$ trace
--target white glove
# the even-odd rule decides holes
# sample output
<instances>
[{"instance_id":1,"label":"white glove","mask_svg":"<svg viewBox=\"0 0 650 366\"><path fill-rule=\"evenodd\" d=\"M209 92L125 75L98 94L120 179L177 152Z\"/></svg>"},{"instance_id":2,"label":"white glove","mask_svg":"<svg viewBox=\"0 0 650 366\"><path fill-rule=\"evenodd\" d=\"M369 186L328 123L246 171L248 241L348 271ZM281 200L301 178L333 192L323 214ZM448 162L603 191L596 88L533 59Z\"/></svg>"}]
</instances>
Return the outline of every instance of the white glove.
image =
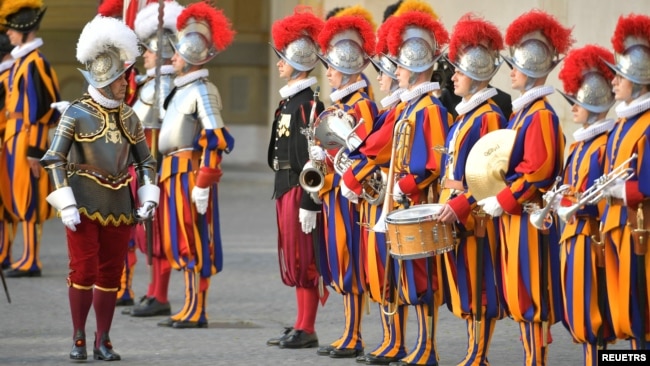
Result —
<instances>
[{"instance_id":1,"label":"white glove","mask_svg":"<svg viewBox=\"0 0 650 366\"><path fill-rule=\"evenodd\" d=\"M202 188L195 186L193 189L191 194L192 202L194 202L198 213L202 215L206 213L208 205L208 201L210 192L210 187Z\"/></svg>"},{"instance_id":2,"label":"white glove","mask_svg":"<svg viewBox=\"0 0 650 366\"><path fill-rule=\"evenodd\" d=\"M484 211L489 215L493 217L497 217L502 215L504 211L500 204L499 204L498 200L496 196L491 196L477 202L478 205L482 207L483 211Z\"/></svg>"},{"instance_id":3,"label":"white glove","mask_svg":"<svg viewBox=\"0 0 650 366\"><path fill-rule=\"evenodd\" d=\"M302 229L305 234L310 234L316 226L317 215L318 213L317 211L313 211L307 210L300 208L299 211L299 222L301 223Z\"/></svg>"},{"instance_id":4,"label":"white glove","mask_svg":"<svg viewBox=\"0 0 650 366\"><path fill-rule=\"evenodd\" d=\"M626 185L626 181L618 177L613 183L606 187L603 191L603 196L621 199L625 200L626 195L625 187Z\"/></svg>"},{"instance_id":5,"label":"white glove","mask_svg":"<svg viewBox=\"0 0 650 366\"><path fill-rule=\"evenodd\" d=\"M554 193L549 191L544 194L543 197L544 202L546 202L546 206L550 206L553 211L557 211L557 210L560 206L563 196L562 194L558 194L553 197Z\"/></svg>"},{"instance_id":6,"label":"white glove","mask_svg":"<svg viewBox=\"0 0 650 366\"><path fill-rule=\"evenodd\" d=\"M152 218L153 218L156 205L154 202L148 201L146 202L145 202L137 209L136 214L138 220L143 220L141 221L148 220Z\"/></svg>"},{"instance_id":7,"label":"white glove","mask_svg":"<svg viewBox=\"0 0 650 366\"><path fill-rule=\"evenodd\" d=\"M351 202L357 204L359 200L359 195L357 194L349 188L347 186L343 180L341 180L340 185L341 190L341 194Z\"/></svg>"},{"instance_id":8,"label":"white glove","mask_svg":"<svg viewBox=\"0 0 650 366\"><path fill-rule=\"evenodd\" d=\"M399 182L395 182L392 193L393 197L393 200L397 202L400 202L405 198L403 197L404 193L401 189L399 185Z\"/></svg>"},{"instance_id":9,"label":"white glove","mask_svg":"<svg viewBox=\"0 0 650 366\"><path fill-rule=\"evenodd\" d=\"M70 102L66 101L61 101L57 102L54 102L50 104L50 106L52 109L56 109L61 113L63 113L67 108L70 104Z\"/></svg>"},{"instance_id":10,"label":"white glove","mask_svg":"<svg viewBox=\"0 0 650 366\"><path fill-rule=\"evenodd\" d=\"M326 156L326 153L322 147L316 145L312 146L311 146L309 150L309 154L310 160L315 161L321 161L325 160Z\"/></svg>"},{"instance_id":11,"label":"white glove","mask_svg":"<svg viewBox=\"0 0 650 366\"><path fill-rule=\"evenodd\" d=\"M64 208L60 211L61 219L63 223L68 229L72 231L76 231L76 225L80 223L80 215L78 210L76 206L69 206Z\"/></svg>"}]
</instances>

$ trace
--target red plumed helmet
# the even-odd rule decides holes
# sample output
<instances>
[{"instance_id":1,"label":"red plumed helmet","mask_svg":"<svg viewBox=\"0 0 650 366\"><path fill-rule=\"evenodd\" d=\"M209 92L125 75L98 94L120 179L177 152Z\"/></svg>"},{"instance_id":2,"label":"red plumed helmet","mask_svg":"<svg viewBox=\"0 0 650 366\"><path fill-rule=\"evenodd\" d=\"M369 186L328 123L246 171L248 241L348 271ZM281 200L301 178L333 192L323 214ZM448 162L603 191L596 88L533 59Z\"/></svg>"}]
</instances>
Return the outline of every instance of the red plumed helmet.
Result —
<instances>
[{"instance_id":1,"label":"red plumed helmet","mask_svg":"<svg viewBox=\"0 0 650 366\"><path fill-rule=\"evenodd\" d=\"M442 24L429 13L417 11L409 11L397 16L396 16L387 37L388 50L391 55L395 55L394 61L404 68L413 72L422 72L432 67L441 54L442 47L448 43L449 39L448 33Z\"/></svg>"},{"instance_id":2,"label":"red plumed helmet","mask_svg":"<svg viewBox=\"0 0 650 366\"><path fill-rule=\"evenodd\" d=\"M103 0L101 4L99 5L98 10L98 14L107 17L122 18L123 14L123 10L124 2L123 0Z\"/></svg>"},{"instance_id":3,"label":"red plumed helmet","mask_svg":"<svg viewBox=\"0 0 650 366\"><path fill-rule=\"evenodd\" d=\"M388 34L396 17L394 16L390 16L381 24L377 31L377 41L375 49L375 53L376 57L371 59L371 61L377 72L382 72L390 76L391 78L396 79L396 64L387 56L389 53L387 41Z\"/></svg>"},{"instance_id":4,"label":"red plumed helmet","mask_svg":"<svg viewBox=\"0 0 650 366\"><path fill-rule=\"evenodd\" d=\"M549 14L540 10L533 10L520 16L509 25L505 34L505 42L510 48L510 57L504 57L510 65L515 67L528 76L534 78L547 76L560 61L559 55L566 53L573 43L572 30L563 26L556 18Z\"/></svg>"},{"instance_id":5,"label":"red plumed helmet","mask_svg":"<svg viewBox=\"0 0 650 366\"><path fill-rule=\"evenodd\" d=\"M311 12L311 8L304 6L297 6L294 10L294 14L274 22L271 30L274 45L272 46L277 55L292 66L295 70L306 71L313 69L318 61L318 54L319 50L317 45L316 40L325 23L324 21Z\"/></svg>"},{"instance_id":6,"label":"red plumed helmet","mask_svg":"<svg viewBox=\"0 0 650 366\"><path fill-rule=\"evenodd\" d=\"M650 85L650 17L646 15L636 14L631 14L625 17L621 16L619 19L613 36L611 40L615 52L616 64L609 64L616 72L622 75L627 79L635 83L642 85Z\"/></svg>"},{"instance_id":7,"label":"red plumed helmet","mask_svg":"<svg viewBox=\"0 0 650 366\"><path fill-rule=\"evenodd\" d=\"M491 79L498 70L500 65L499 60L499 51L503 49L503 40L500 32L495 25L483 19L470 14L466 14L455 24L449 44L448 61L472 79L481 81Z\"/></svg>"},{"instance_id":8,"label":"red plumed helmet","mask_svg":"<svg viewBox=\"0 0 650 366\"><path fill-rule=\"evenodd\" d=\"M232 28L230 20L224 15L222 10L214 8L206 2L197 2L186 7L178 17L177 21L178 37L179 41L175 46L176 50L183 59L190 64L195 65L201 65L209 61L218 53L226 49L232 42L234 38L235 32Z\"/></svg>"},{"instance_id":9,"label":"red plumed helmet","mask_svg":"<svg viewBox=\"0 0 650 366\"><path fill-rule=\"evenodd\" d=\"M587 45L580 48L574 49L569 52L564 60L562 68L557 77L562 81L564 92L560 93L572 104L577 104L591 112L600 113L609 110L614 103L614 97L611 87L611 81L614 76L613 71L607 66L605 62L612 63L614 59L613 54L605 48L595 45Z\"/></svg>"},{"instance_id":10,"label":"red plumed helmet","mask_svg":"<svg viewBox=\"0 0 650 366\"><path fill-rule=\"evenodd\" d=\"M323 62L344 74L351 75L361 73L367 65L369 61L369 57L374 54L375 46L375 35L373 31L372 26L365 17L349 15L347 16L336 16L328 19L318 37L318 41L324 54L319 56Z\"/></svg>"}]
</instances>

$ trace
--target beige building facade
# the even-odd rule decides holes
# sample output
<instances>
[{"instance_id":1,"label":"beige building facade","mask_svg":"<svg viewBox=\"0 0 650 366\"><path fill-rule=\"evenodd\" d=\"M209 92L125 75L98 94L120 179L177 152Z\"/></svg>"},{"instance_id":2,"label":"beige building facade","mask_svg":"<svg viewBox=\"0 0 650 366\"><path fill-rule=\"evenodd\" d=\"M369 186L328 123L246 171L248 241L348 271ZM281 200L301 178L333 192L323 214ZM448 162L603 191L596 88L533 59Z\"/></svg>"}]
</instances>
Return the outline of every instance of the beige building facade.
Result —
<instances>
[{"instance_id":1,"label":"beige building facade","mask_svg":"<svg viewBox=\"0 0 650 366\"><path fill-rule=\"evenodd\" d=\"M269 47L271 26L274 21L292 13L296 5L310 5L317 14L323 15L334 7L361 4L371 12L377 25L381 22L385 8L396 0L217 0L217 4L231 20L237 33L233 45L208 64L211 79L220 89L224 106L223 115L236 140L234 152L224 158L224 162L246 165L266 164L266 153L272 116L280 98L278 90L285 82L277 77L277 57ZM611 50L610 40L619 16L634 13L650 14L650 0L437 0L428 0L449 32L464 13L472 12L494 22L503 32L515 17L536 7L553 14L564 24L572 27L576 45L599 44ZM83 91L84 81L77 69L80 65L75 58L76 42L83 26L95 15L99 0L43 0L48 9L39 34L44 40L43 52L53 65L59 77L63 99L74 99ZM567 138L567 147L572 141L571 132L576 129L572 124L569 106L557 92L549 99L560 116ZM493 84L506 92L510 92L509 69L504 65L496 75ZM323 67L319 65L313 74L320 79L321 90L329 90ZM369 66L365 72L374 83L376 99L382 98L375 81L377 73ZM559 67L549 75L549 84L561 89L561 84L557 78ZM327 93L322 93L321 97L327 105L329 101ZM182 4L189 4L195 1L177 0Z\"/></svg>"}]
</instances>

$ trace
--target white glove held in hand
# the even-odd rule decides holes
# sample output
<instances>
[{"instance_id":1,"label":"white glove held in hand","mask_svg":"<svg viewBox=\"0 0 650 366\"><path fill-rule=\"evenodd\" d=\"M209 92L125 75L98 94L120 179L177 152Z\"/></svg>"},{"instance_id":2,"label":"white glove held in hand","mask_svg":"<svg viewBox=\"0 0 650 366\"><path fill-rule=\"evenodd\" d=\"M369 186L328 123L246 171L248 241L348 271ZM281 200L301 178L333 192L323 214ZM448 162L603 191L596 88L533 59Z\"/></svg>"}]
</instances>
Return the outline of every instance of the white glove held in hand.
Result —
<instances>
[{"instance_id":1,"label":"white glove held in hand","mask_svg":"<svg viewBox=\"0 0 650 366\"><path fill-rule=\"evenodd\" d=\"M326 156L326 153L322 147L315 145L311 146L309 152L309 156L312 161L321 161L325 160Z\"/></svg>"},{"instance_id":2,"label":"white glove held in hand","mask_svg":"<svg viewBox=\"0 0 650 366\"><path fill-rule=\"evenodd\" d=\"M615 181L603 190L603 196L621 199L625 199L626 195L625 189L626 181L618 177Z\"/></svg>"},{"instance_id":3,"label":"white glove held in hand","mask_svg":"<svg viewBox=\"0 0 650 366\"><path fill-rule=\"evenodd\" d=\"M299 221L302 227L302 231L306 234L310 234L314 228L315 230L317 217L318 211L311 211L300 208L299 211Z\"/></svg>"},{"instance_id":4,"label":"white glove held in hand","mask_svg":"<svg viewBox=\"0 0 650 366\"><path fill-rule=\"evenodd\" d=\"M156 207L155 203L151 202L152 201L147 201L142 204L137 210L136 214L138 220L147 220L151 219L154 215L155 207Z\"/></svg>"},{"instance_id":5,"label":"white glove held in hand","mask_svg":"<svg viewBox=\"0 0 650 366\"><path fill-rule=\"evenodd\" d=\"M193 203L194 201L198 214L205 214L207 210L210 190L210 187L202 188L195 186L192 191L191 197Z\"/></svg>"},{"instance_id":6,"label":"white glove held in hand","mask_svg":"<svg viewBox=\"0 0 650 366\"><path fill-rule=\"evenodd\" d=\"M359 196L355 192L348 188L343 180L341 180L340 185L341 190L341 194L350 201L356 204L359 200Z\"/></svg>"},{"instance_id":7,"label":"white glove held in hand","mask_svg":"<svg viewBox=\"0 0 650 366\"><path fill-rule=\"evenodd\" d=\"M78 210L76 206L69 206L64 208L60 211L61 219L63 223L68 229L72 231L76 231L76 225L80 223L80 215Z\"/></svg>"},{"instance_id":8,"label":"white glove held in hand","mask_svg":"<svg viewBox=\"0 0 650 366\"><path fill-rule=\"evenodd\" d=\"M57 109L59 111L57 112L63 113L67 108L70 104L70 102L66 101L58 101L60 102L55 102L51 103L50 107L53 109Z\"/></svg>"},{"instance_id":9,"label":"white glove held in hand","mask_svg":"<svg viewBox=\"0 0 650 366\"><path fill-rule=\"evenodd\" d=\"M491 196L477 202L478 205L482 207L483 211L484 211L489 215L493 217L497 217L502 215L504 211L500 204L499 204L498 200L496 196Z\"/></svg>"},{"instance_id":10,"label":"white glove held in hand","mask_svg":"<svg viewBox=\"0 0 650 366\"><path fill-rule=\"evenodd\" d=\"M399 182L395 182L392 193L394 202L395 201L400 202L404 199L403 194L404 196L404 192L401 189L399 185Z\"/></svg>"}]
</instances>

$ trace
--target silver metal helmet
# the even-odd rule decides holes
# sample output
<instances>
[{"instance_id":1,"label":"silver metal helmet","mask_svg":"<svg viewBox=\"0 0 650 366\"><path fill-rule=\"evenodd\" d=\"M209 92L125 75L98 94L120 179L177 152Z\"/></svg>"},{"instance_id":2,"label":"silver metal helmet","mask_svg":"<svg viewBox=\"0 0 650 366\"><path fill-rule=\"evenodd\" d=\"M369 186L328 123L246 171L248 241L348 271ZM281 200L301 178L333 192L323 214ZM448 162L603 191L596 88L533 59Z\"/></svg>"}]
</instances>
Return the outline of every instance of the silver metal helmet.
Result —
<instances>
[{"instance_id":1,"label":"silver metal helmet","mask_svg":"<svg viewBox=\"0 0 650 366\"><path fill-rule=\"evenodd\" d=\"M86 70L78 69L82 74L88 83L94 87L100 89L110 84L117 79L129 69L133 64L133 62L125 62L121 57L120 50L113 46L108 46L103 51L96 55L94 59L85 63Z\"/></svg>"},{"instance_id":2,"label":"silver metal helmet","mask_svg":"<svg viewBox=\"0 0 650 366\"><path fill-rule=\"evenodd\" d=\"M602 73L593 70L584 73L583 80L581 85L574 95L570 95L563 92L559 91L567 100L571 104L577 104L590 112L597 113L607 112L612 107L615 102L611 86L610 81L605 78Z\"/></svg>"},{"instance_id":3,"label":"silver metal helmet","mask_svg":"<svg viewBox=\"0 0 650 366\"><path fill-rule=\"evenodd\" d=\"M358 74L363 71L370 61L369 57L364 51L362 46L363 42L358 32L353 29L347 29L333 36L324 55L317 55L323 62L341 73L348 75Z\"/></svg>"},{"instance_id":4,"label":"silver metal helmet","mask_svg":"<svg viewBox=\"0 0 650 366\"><path fill-rule=\"evenodd\" d=\"M389 56L383 54L379 55L375 58L370 59L370 60L377 71L383 73L387 75L392 79L397 79L396 73L397 65L393 62Z\"/></svg>"},{"instance_id":5,"label":"silver metal helmet","mask_svg":"<svg viewBox=\"0 0 650 366\"><path fill-rule=\"evenodd\" d=\"M171 59L175 52L173 45L176 40L175 33L164 28L163 32L161 56L164 59ZM145 48L153 53L157 53L158 49L158 38L156 34L153 35L140 43Z\"/></svg>"},{"instance_id":6,"label":"silver metal helmet","mask_svg":"<svg viewBox=\"0 0 650 366\"><path fill-rule=\"evenodd\" d=\"M301 72L311 70L315 67L319 60L318 53L318 48L314 41L309 36L302 36L286 45L283 51L279 50L274 46L272 44L271 46L276 54L295 69Z\"/></svg>"},{"instance_id":7,"label":"silver metal helmet","mask_svg":"<svg viewBox=\"0 0 650 366\"><path fill-rule=\"evenodd\" d=\"M454 67L473 80L482 81L490 80L497 72L501 64L498 52L491 50L483 45L478 45L474 46L468 46L459 52L455 60L447 59Z\"/></svg>"},{"instance_id":8,"label":"silver metal helmet","mask_svg":"<svg viewBox=\"0 0 650 366\"><path fill-rule=\"evenodd\" d=\"M195 20L187 23L189 24L178 33L178 42L172 46L186 62L193 65L202 65L206 63L216 56L218 52L213 45L211 31L209 24L202 20Z\"/></svg>"},{"instance_id":9,"label":"silver metal helmet","mask_svg":"<svg viewBox=\"0 0 650 366\"><path fill-rule=\"evenodd\" d=\"M504 56L505 61L511 66L516 68L529 77L534 78L540 78L548 75L560 61L559 57L550 43L540 30L525 35L517 45L509 48L510 57Z\"/></svg>"},{"instance_id":10,"label":"silver metal helmet","mask_svg":"<svg viewBox=\"0 0 650 366\"><path fill-rule=\"evenodd\" d=\"M412 72L417 73L422 72L432 67L441 55L436 55L437 43L435 39L431 33L423 28L412 26L407 26L402 35L403 42L399 49L398 54L393 60L400 66Z\"/></svg>"},{"instance_id":11,"label":"silver metal helmet","mask_svg":"<svg viewBox=\"0 0 650 366\"><path fill-rule=\"evenodd\" d=\"M615 53L616 64L605 63L616 72L634 83L641 85L650 85L650 48L647 40L635 37L628 37L625 42L625 51L621 54Z\"/></svg>"}]
</instances>

